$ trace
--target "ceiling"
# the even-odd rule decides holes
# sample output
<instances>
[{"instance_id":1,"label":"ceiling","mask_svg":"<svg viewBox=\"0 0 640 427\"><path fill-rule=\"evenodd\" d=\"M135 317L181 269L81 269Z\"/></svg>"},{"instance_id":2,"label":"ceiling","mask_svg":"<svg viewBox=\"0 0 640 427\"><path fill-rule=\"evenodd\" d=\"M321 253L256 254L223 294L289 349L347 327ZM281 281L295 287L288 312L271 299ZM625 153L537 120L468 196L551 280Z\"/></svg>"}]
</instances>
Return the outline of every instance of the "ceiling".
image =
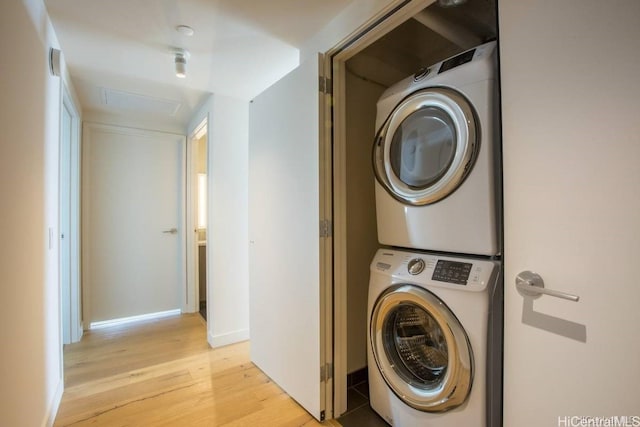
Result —
<instances>
[{"instance_id":1,"label":"ceiling","mask_svg":"<svg viewBox=\"0 0 640 427\"><path fill-rule=\"evenodd\" d=\"M159 119L185 127L194 111L210 93L214 93L249 100L298 65L300 47L353 0L110 0L44 0L58 38L84 113L95 112L121 116ZM186 48L190 54L187 64L187 77L181 80L175 76L174 57L171 48ZM176 31L177 25L188 25L196 31L190 38Z\"/></svg>"}]
</instances>

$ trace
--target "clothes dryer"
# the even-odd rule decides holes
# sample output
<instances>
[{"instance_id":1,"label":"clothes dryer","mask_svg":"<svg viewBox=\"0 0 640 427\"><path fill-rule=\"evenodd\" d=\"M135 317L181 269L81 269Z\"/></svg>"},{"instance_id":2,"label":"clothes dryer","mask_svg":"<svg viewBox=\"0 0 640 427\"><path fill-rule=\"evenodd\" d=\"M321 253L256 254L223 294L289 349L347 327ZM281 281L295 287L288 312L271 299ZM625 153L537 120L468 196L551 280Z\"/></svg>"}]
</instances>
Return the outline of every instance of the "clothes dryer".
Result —
<instances>
[{"instance_id":1,"label":"clothes dryer","mask_svg":"<svg viewBox=\"0 0 640 427\"><path fill-rule=\"evenodd\" d=\"M500 254L500 144L498 97L496 80L497 54L496 42L489 42L431 66L403 80L385 91L377 103L376 134L373 150L373 163L376 180L375 187L378 239L381 244L408 248L482 255L496 255Z\"/></svg>"},{"instance_id":2,"label":"clothes dryer","mask_svg":"<svg viewBox=\"0 0 640 427\"><path fill-rule=\"evenodd\" d=\"M463 426L496 427L501 425L501 336L502 302L500 264L496 261L467 257L452 257L431 253L422 253L380 249L372 262L368 302L368 369L371 407L389 423L394 426L455 427Z\"/></svg>"}]
</instances>

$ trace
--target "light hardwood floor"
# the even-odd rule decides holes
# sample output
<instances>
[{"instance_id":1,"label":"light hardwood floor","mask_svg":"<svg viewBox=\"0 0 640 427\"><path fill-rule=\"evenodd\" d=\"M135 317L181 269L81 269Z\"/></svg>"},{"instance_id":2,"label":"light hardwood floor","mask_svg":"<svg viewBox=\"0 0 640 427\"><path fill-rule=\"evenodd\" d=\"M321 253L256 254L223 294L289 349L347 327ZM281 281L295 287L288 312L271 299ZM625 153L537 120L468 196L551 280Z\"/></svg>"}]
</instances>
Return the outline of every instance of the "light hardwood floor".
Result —
<instances>
[{"instance_id":1,"label":"light hardwood floor","mask_svg":"<svg viewBox=\"0 0 640 427\"><path fill-rule=\"evenodd\" d=\"M334 422L319 423L284 392L250 361L248 341L212 350L207 344L205 323L198 314L179 316L124 326L118 326L87 332L80 343L65 346L65 389L55 426L239 426L317 426L340 425Z\"/></svg>"}]
</instances>

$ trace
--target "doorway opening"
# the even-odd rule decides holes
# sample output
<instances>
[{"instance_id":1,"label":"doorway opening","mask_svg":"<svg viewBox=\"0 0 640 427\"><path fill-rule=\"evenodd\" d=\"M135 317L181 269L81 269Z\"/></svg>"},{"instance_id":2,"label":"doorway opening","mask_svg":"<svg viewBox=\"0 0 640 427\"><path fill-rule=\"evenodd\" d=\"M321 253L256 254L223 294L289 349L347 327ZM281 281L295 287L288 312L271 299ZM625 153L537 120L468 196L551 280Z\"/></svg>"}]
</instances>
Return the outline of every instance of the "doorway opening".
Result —
<instances>
[{"instance_id":1,"label":"doorway opening","mask_svg":"<svg viewBox=\"0 0 640 427\"><path fill-rule=\"evenodd\" d=\"M377 110L376 104L383 92L401 80L426 67L497 37L497 14L495 1L465 3L458 7L447 7L433 0L414 0L397 3L382 15L375 18L330 52L334 101L333 110L334 270L334 325L338 325L334 332L334 414L336 418L347 413L347 408L354 408L353 402L346 401L359 382L367 379L367 335L369 267L375 253L380 247L377 236L376 206L374 192L374 175L371 160Z\"/></svg>"},{"instance_id":2,"label":"doorway opening","mask_svg":"<svg viewBox=\"0 0 640 427\"><path fill-rule=\"evenodd\" d=\"M207 154L208 148L207 125L206 117L196 128L190 138L190 160L189 164L190 190L191 197L188 202L192 213L190 217L193 231L192 250L194 254L191 266L193 270L192 279L194 284L193 288L195 292L195 310L207 321L207 305L208 298L207 285L207 245L208 187Z\"/></svg>"}]
</instances>

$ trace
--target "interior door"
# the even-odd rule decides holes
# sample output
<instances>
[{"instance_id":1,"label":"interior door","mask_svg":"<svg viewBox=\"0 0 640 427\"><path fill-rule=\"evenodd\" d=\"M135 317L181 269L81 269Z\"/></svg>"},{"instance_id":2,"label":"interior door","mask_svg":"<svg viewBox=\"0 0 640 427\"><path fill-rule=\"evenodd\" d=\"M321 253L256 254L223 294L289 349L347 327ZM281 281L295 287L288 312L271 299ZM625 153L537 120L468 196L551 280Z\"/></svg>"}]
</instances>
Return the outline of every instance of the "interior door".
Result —
<instances>
[{"instance_id":1,"label":"interior door","mask_svg":"<svg viewBox=\"0 0 640 427\"><path fill-rule=\"evenodd\" d=\"M81 295L80 264L81 260L80 251L80 162L80 130L78 114L66 87L63 85L62 91L63 99L61 107L60 126L59 175L59 268L61 303L61 324L64 344L81 341L83 332L83 325Z\"/></svg>"},{"instance_id":2,"label":"interior door","mask_svg":"<svg viewBox=\"0 0 640 427\"><path fill-rule=\"evenodd\" d=\"M186 295L185 282L185 137L181 135L86 123L83 150L83 259L85 318L92 323L142 315L178 310Z\"/></svg>"},{"instance_id":3,"label":"interior door","mask_svg":"<svg viewBox=\"0 0 640 427\"><path fill-rule=\"evenodd\" d=\"M499 15L504 161L505 275L504 425L523 427L582 425L582 417L619 417L618 421L601 421L596 425L640 425L638 391L640 380L640 342L638 336L640 321L640 289L637 272L640 249L640 200L638 196L640 147L640 119L639 57L640 47L640 2L627 0L611 3L594 0L569 0L558 2L500 0ZM515 289L515 278L521 271L534 271L543 279L545 288L580 296L578 303L546 295L536 298L524 297Z\"/></svg>"},{"instance_id":4,"label":"interior door","mask_svg":"<svg viewBox=\"0 0 640 427\"><path fill-rule=\"evenodd\" d=\"M320 166L323 153L320 122L323 110L318 85L321 62L319 56L305 62L253 100L250 109L249 172L250 302L251 360L317 419L325 418L327 385L324 367L328 343L326 339L324 322L330 320L325 317L326 301L324 282L325 255L325 239L320 237L319 224L326 207L321 199L322 171Z\"/></svg>"},{"instance_id":5,"label":"interior door","mask_svg":"<svg viewBox=\"0 0 640 427\"><path fill-rule=\"evenodd\" d=\"M63 344L68 344L72 342L72 301L71 278L71 248L70 244L71 220L71 161L72 115L67 107L63 102L61 112L60 161L59 159L60 171L59 191L60 215L59 221L60 225L60 277L62 324L62 328Z\"/></svg>"}]
</instances>

